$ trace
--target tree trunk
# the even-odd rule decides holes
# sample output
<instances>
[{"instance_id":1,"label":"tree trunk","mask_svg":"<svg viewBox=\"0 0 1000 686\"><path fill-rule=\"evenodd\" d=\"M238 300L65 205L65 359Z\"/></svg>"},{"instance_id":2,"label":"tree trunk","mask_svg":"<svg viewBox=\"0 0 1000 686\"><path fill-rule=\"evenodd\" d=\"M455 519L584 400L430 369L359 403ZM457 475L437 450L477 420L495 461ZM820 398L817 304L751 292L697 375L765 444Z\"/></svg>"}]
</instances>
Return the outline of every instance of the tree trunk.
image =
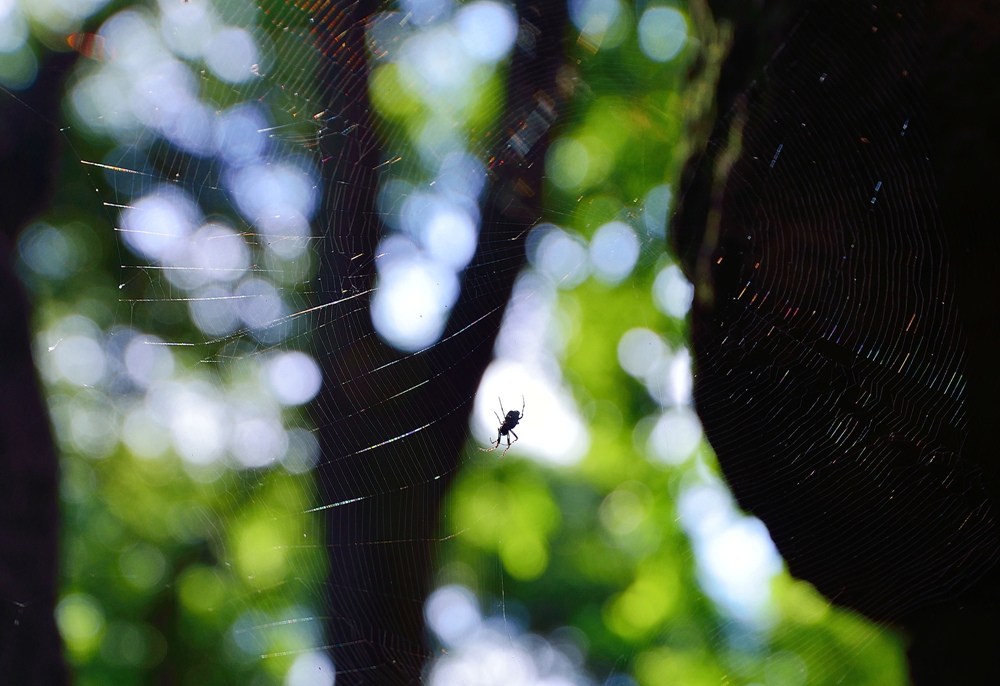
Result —
<instances>
[{"instance_id":1,"label":"tree trunk","mask_svg":"<svg viewBox=\"0 0 1000 686\"><path fill-rule=\"evenodd\" d=\"M911 671L916 684L984 683L993 669L998 560L996 421L1000 380L995 359L997 307L985 277L998 250L994 192L999 180L996 124L1000 117L995 83L1000 69L1000 21L989 3L861 2L716 3L714 9L736 23L736 39L718 90L721 116L703 158L689 165L683 206L673 223L674 239L697 290L692 316L697 410L739 504L763 519L793 574L814 583L829 599L881 621L897 621L912 632Z\"/></svg>"},{"instance_id":2,"label":"tree trunk","mask_svg":"<svg viewBox=\"0 0 1000 686\"><path fill-rule=\"evenodd\" d=\"M369 307L376 266L371 258L352 262L352 255L374 256L382 231L375 208L381 158L366 90L366 64L338 65L330 74L342 96L344 120L357 125L349 139L328 140L332 148L324 151L326 178L324 205L326 260L319 277L324 303L334 303L320 310L317 341L325 382L316 418L324 455L318 469L321 502L328 505L327 538L331 566L326 603L330 611L328 626L339 683L417 684L429 653L424 634L422 610L430 579L440 506L466 443L468 421L479 380L492 357L495 338L516 276L524 262L524 235L540 215L540 188L548 125L554 117L556 71L562 61L562 42L566 19L563 3L517 2L522 38L510 64L506 111L493 144L494 155L477 254L462 276L462 293L440 342L412 356L390 348L374 332ZM349 47L345 54L364 54L364 19L375 7L362 3L344 24L350 29L332 34ZM546 123L526 148L514 143L525 140L525 126L531 116Z\"/></svg>"},{"instance_id":3,"label":"tree trunk","mask_svg":"<svg viewBox=\"0 0 1000 686\"><path fill-rule=\"evenodd\" d=\"M0 672L3 682L28 686L59 686L68 682L60 638L54 618L58 579L57 551L59 542L58 467L56 452L31 353L30 307L14 271L13 249L17 234L49 201L57 165L62 78L72 61L68 56L56 56L43 66L34 85L22 92L0 91L0 217L4 218L0 243L0 387Z\"/></svg>"}]
</instances>

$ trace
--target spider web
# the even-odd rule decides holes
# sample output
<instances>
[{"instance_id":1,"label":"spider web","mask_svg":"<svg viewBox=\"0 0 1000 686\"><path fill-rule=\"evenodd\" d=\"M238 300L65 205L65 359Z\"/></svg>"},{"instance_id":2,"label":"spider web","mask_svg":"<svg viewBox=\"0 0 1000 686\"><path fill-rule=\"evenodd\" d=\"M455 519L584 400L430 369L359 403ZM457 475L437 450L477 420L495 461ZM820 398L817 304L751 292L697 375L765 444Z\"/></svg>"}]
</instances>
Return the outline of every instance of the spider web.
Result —
<instances>
[{"instance_id":1,"label":"spider web","mask_svg":"<svg viewBox=\"0 0 1000 686\"><path fill-rule=\"evenodd\" d=\"M627 20L600 26L600 14L543 3L493 4L492 27L513 26L503 51L491 52L487 39L462 45L479 67L463 77L437 62L416 94L405 66L421 59L420 40L462 41L459 24L476 18L447 3L317 2L163 3L113 14L93 39L75 46L90 60L69 88L78 123L69 135L84 180L96 187L118 256L117 310L109 315L90 305L48 326L40 341L62 361L93 339L107 345L107 373L91 379L84 363L42 363L49 380L93 389L80 397L57 394L52 404L61 441L83 456L66 461L71 483L116 483L110 509L130 525L109 538L125 588L166 591L169 575L156 567L177 564L176 616L194 617L233 673L225 676L184 626L106 620L119 645L142 645L138 659L81 637L69 646L81 666L101 649L111 670L171 668L200 683L255 679L253 683L338 684L450 683L495 678L528 683L646 683L667 672L699 684L727 670L753 679L801 673L804 654L815 672L860 682L837 650L878 650L880 630L847 618L836 648L803 629L829 610L798 586L788 593L800 615L778 629L717 608L698 586L710 587L684 543L672 556L686 561L682 578L655 559L627 581L632 597L595 572L580 595L610 598L605 606L524 608L517 596L530 592L531 535L559 517L541 505L519 520L522 502L558 502L565 527L602 526L646 552L642 526L629 524L629 512L652 510L649 493L680 489L687 495L655 516L682 522L692 538L718 524L698 512L708 502L730 510L685 401L684 303L675 284L666 324L641 311L626 328L637 351L656 350L657 366L617 350L632 379L644 383L656 408L633 440L667 465L652 472L591 476L602 488L542 487L513 462L521 451L543 463L571 465L588 451L579 405L599 424L633 401L612 392L574 404L548 346L572 327L552 327L556 286L572 290L588 275L626 292L604 315L629 319L631 304L680 272L662 259L664 191L648 189L648 167L662 168L663 187L688 150L677 143L680 116L648 124L632 187L623 182L617 205L599 193L571 193L596 167L581 172L579 148L556 138L585 119L586 106L608 82L644 84L639 50L614 52L616 35L638 30ZM689 603L715 625L664 629L666 640L623 623L616 638L603 629L589 658L584 628L653 597L675 607L649 588L693 589ZM111 407L137 479L183 500L174 516L154 516L146 487L120 483L117 434L99 427ZM637 286L616 273L614 263L588 265L586 241L555 225L589 226L593 255L601 226L614 225L605 253L633 250ZM499 452L479 454L496 432L497 394L508 411L526 402L519 440L497 468ZM64 603L61 617L98 612L83 583ZM478 653L459 640L461 629L479 627L499 651ZM84 578L98 563L79 544L68 553L72 574ZM449 546L485 541L495 553L486 565ZM138 84L139 101L126 105L112 71ZM932 303L917 319L950 327L946 308ZM225 39L215 53L197 46L204 24ZM704 670L686 656L699 650L727 656ZM486 495L477 500L444 501L450 487ZM653 439L664 432L689 436L687 448ZM485 669L490 654L516 667L515 672ZM436 611L483 616L435 623ZM425 227L458 224L443 242ZM134 618L153 604L146 599L118 614ZM428 624L458 632L424 640ZM74 485L69 501L87 503L87 488ZM421 107L429 113L419 130L409 112ZM675 87L684 75L679 68L663 77ZM745 431L727 423L721 442ZM49 246L37 229L25 244ZM561 241L573 248L565 254L544 249ZM559 578L542 577L554 598ZM108 335L92 324L112 319ZM800 252L778 239L774 250Z\"/></svg>"},{"instance_id":2,"label":"spider web","mask_svg":"<svg viewBox=\"0 0 1000 686\"><path fill-rule=\"evenodd\" d=\"M449 4L415 9L413 17L378 2L350 4L277 2L269 6L188 3L129 8L110 17L99 33L75 42L93 62L70 88L82 128L117 138L120 145L91 159L77 149L120 239L119 326L112 339L123 354L137 345L158 364L170 366L174 357L196 362L193 373L160 393L167 417L147 411L157 374L133 384L124 441L149 459L163 454L155 439L170 441L192 479L222 490L222 519L260 517L261 539L245 541L247 560L213 516L205 516L205 557L238 567L264 601L243 596L231 639L243 651L285 667L291 661L334 674L332 665L310 660L317 650L330 650L340 683L405 683L417 678L429 656L421 640L430 543L439 537L437 508L469 435L465 425L481 372L489 362L505 305L524 259L523 238L539 213L531 196L543 169L528 157L551 123L553 103L542 93L553 88L545 54L559 48L560 12L535 18L529 68L506 92L486 93L486 111L509 99L505 121L482 120L487 131L472 133L467 152L449 140L408 147L397 120L376 116L367 94L379 60L389 64L407 38L453 13ZM448 324L421 346L396 334L397 352L372 325L381 281L391 281L390 271L375 268L413 250L418 237L400 227L400 184L470 223L490 226L475 258L451 266L462 278L462 296L423 313ZM310 378L321 370L325 383L309 414L299 408L306 398L281 398L285 375ZM193 70L182 60L198 53L197 31L203 21L227 39L222 53L200 55L203 69ZM79 321L63 321L46 338L69 355L61 340L87 334ZM137 83L138 104L114 99L115 78ZM495 55L474 55L484 78L512 46ZM316 487L287 484L315 462ZM220 385L197 367L221 367L230 382ZM513 40L513 11L496 4L484 6L508 22ZM252 386L256 376L270 379L269 399ZM267 565L291 567L291 584ZM285 472L258 471L281 462ZM228 425L230 438L218 435L218 424ZM478 202L489 174L489 196Z\"/></svg>"},{"instance_id":3,"label":"spider web","mask_svg":"<svg viewBox=\"0 0 1000 686\"><path fill-rule=\"evenodd\" d=\"M875 617L901 617L931 600L953 597L976 582L996 561L995 519L986 472L968 446L966 345L954 271L956 244L949 242L938 206L931 134L936 124L925 100L920 10L886 3L877 6L811 7L759 79L735 104L729 131L735 131L739 157L728 171L722 221L693 241L685 218L677 223L690 270L702 285L696 319L696 362L701 378L697 403L708 434L740 503L772 526L793 573L812 580L826 595ZM854 48L845 54L838 40L855 36ZM694 216L704 209L694 200L689 210ZM776 500L775 491L795 494Z\"/></svg>"}]
</instances>

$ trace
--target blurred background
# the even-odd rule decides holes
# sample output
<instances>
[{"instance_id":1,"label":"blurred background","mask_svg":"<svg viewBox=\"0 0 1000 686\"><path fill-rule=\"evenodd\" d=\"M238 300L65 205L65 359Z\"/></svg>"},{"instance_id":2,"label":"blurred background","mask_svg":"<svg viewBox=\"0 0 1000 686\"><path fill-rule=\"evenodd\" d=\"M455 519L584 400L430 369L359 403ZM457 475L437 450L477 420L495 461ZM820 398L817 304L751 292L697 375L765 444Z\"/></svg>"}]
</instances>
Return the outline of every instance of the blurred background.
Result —
<instances>
[{"instance_id":1,"label":"blurred background","mask_svg":"<svg viewBox=\"0 0 1000 686\"><path fill-rule=\"evenodd\" d=\"M15 239L12 257L33 309L33 349L58 448L62 521L57 625L77 684L235 684L303 686L406 682L392 651L407 654L425 683L441 686L506 684L634 686L904 684L906 671L901 636L828 604L807 584L789 578L762 522L739 511L725 487L692 407L686 321L693 290L667 250L666 228L693 132L711 111L712 83L727 40L703 7L663 1L570 0L569 5L438 0L369 3L217 0L138 2L0 1L0 98L58 141L55 194ZM466 360L480 372L417 408L397 404L448 378ZM67 55L52 113L34 107L28 94ZM411 623L380 619L362 631L353 616L390 617L402 606L423 618L425 642L414 644ZM505 411L523 410L515 444L490 451ZM344 577L337 566L360 549L387 551ZM430 533L397 535L377 523L409 517ZM434 435L440 428L462 447L452 455ZM502 213L519 202L528 218ZM418 592L394 583L412 577Z\"/></svg>"}]
</instances>

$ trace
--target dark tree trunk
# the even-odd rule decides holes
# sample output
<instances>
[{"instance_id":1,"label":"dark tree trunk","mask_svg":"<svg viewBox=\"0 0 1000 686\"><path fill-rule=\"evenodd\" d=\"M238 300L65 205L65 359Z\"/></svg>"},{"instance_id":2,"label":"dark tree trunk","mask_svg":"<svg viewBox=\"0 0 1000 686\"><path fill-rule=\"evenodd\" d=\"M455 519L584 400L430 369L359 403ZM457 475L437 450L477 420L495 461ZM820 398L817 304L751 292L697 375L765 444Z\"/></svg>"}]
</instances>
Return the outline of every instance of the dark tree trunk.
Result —
<instances>
[{"instance_id":1,"label":"dark tree trunk","mask_svg":"<svg viewBox=\"0 0 1000 686\"><path fill-rule=\"evenodd\" d=\"M36 83L24 92L0 92L0 231L0 450L0 680L26 686L58 686L68 681L54 614L57 593L59 525L57 457L30 350L30 308L14 271L12 251L17 234L47 204L52 190L57 160L62 79L72 60L64 56L51 59L41 70Z\"/></svg>"},{"instance_id":2,"label":"dark tree trunk","mask_svg":"<svg viewBox=\"0 0 1000 686\"><path fill-rule=\"evenodd\" d=\"M912 632L911 672L917 684L986 683L995 671L997 588L995 566L998 558L996 422L1000 379L995 358L997 309L987 278L1000 242L996 225L998 95L992 87L1000 75L1000 21L994 3L848 2L717 3L715 10L736 23L734 45L717 92L722 114L704 157L688 167L685 201L673 225L675 241L697 290L692 322L698 411L727 479L741 505L762 518L793 573L815 584L828 598L878 620L899 622Z\"/></svg>"},{"instance_id":3,"label":"dark tree trunk","mask_svg":"<svg viewBox=\"0 0 1000 686\"><path fill-rule=\"evenodd\" d=\"M316 420L320 428L323 458L318 470L321 502L328 504L327 537L331 567L328 588L328 630L339 683L417 684L430 651L424 637L422 606L428 592L440 504L460 461L476 387L493 354L494 341L516 276L524 262L524 235L540 215L540 186L547 130L554 117L556 71L562 60L562 40L566 20L562 3L517 2L522 38L510 64L507 107L493 145L494 154L477 254L462 277L462 293L440 342L423 352L407 356L384 344L374 331L368 306L376 269L372 259L382 232L374 206L382 159L367 96L366 63L331 64L330 81L342 95L338 103L346 121L357 125L350 138L328 139L324 212L325 260L320 278L324 307L319 314L317 345L326 381ZM374 11L373 3L360 3L352 17L338 19L348 31L334 33L350 54L364 55L364 18Z\"/></svg>"}]
</instances>

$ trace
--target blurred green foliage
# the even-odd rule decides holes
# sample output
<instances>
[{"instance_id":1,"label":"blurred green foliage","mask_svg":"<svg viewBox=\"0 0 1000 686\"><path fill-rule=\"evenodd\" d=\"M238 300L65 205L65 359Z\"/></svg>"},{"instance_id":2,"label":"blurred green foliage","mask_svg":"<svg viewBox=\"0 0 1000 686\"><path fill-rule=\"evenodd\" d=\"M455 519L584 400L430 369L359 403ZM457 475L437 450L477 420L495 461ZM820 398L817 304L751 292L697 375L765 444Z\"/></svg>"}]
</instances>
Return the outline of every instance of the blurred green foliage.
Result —
<instances>
[{"instance_id":1,"label":"blurred green foliage","mask_svg":"<svg viewBox=\"0 0 1000 686\"><path fill-rule=\"evenodd\" d=\"M107 203L121 200L112 175L80 162L104 160L116 143L77 120L67 94L58 187L48 211L23 233L18 246L19 271L35 307L36 350L60 451L63 530L61 595L56 614L77 685L88 686L170 683L205 686L281 684L297 654L322 643L323 625L317 605L328 570L319 514L306 512L317 504L314 476L278 470L231 470L224 465L195 470L171 449L169 427L146 427L144 438L158 456L141 455L131 449L121 434L131 412L143 405L142 393L115 386L112 378L90 388L60 379L49 360L63 333L84 331L104 346L132 331L155 334L168 341L197 341L205 338L188 317L184 303L171 301L169 283L127 265L136 262L115 234L119 211ZM179 383L199 384L223 394L228 386L251 383L257 371L245 361L257 344L230 340L203 347L170 348ZM65 41L51 27L31 24L33 34L25 47L43 65L53 50L66 51ZM203 72L202 90L220 109L249 97ZM260 265L283 273L288 292L302 288L313 268L310 257L293 263L275 264ZM155 3L116 3L87 21L92 27L125 7L152 14ZM102 67L102 62L81 57L66 86L68 93L86 75ZM304 424L299 412L287 410L287 425ZM139 305L123 296L158 301ZM85 441L88 427L101 434ZM286 110L277 106L275 117L280 121ZM0 56L0 67L11 59Z\"/></svg>"}]
</instances>

